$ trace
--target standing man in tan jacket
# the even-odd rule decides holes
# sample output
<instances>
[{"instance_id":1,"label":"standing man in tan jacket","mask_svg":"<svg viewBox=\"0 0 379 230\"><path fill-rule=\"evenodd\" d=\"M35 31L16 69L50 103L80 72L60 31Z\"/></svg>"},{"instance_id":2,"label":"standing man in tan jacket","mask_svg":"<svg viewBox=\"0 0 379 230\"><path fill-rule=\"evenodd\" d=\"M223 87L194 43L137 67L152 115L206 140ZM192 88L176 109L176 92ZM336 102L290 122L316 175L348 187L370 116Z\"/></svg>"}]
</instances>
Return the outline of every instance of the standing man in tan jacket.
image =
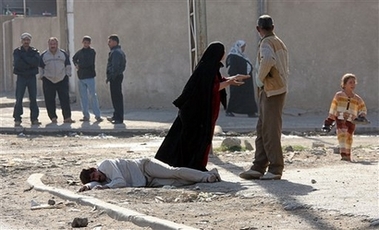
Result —
<instances>
[{"instance_id":1,"label":"standing man in tan jacket","mask_svg":"<svg viewBox=\"0 0 379 230\"><path fill-rule=\"evenodd\" d=\"M244 179L281 180L284 164L283 155L281 145L282 117L282 113L288 88L287 81L289 72L288 53L286 46L274 33L274 24L272 18L268 15L261 15L258 20L256 28L261 38L257 59L256 68L258 72L255 77L256 83L259 89L259 106L260 114L256 129L257 133L255 158L253 164L249 170L242 172L239 176Z\"/></svg>"}]
</instances>

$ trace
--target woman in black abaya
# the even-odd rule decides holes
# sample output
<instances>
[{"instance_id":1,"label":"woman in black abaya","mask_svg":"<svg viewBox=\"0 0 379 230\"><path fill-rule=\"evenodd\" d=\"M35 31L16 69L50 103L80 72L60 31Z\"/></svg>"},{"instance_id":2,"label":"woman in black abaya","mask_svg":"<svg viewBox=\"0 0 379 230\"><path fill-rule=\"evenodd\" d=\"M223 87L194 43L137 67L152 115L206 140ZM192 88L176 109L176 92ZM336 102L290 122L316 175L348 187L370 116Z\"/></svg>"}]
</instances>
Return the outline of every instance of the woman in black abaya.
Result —
<instances>
[{"instance_id":1,"label":"woman in black abaya","mask_svg":"<svg viewBox=\"0 0 379 230\"><path fill-rule=\"evenodd\" d=\"M223 66L221 62L224 58L225 54L225 49L223 44L219 42L213 42L208 46L183 90L181 94L173 103L179 109L178 115L154 158L176 167L187 167L203 171L207 171L206 167L208 160L208 154L210 150L214 129L219 112L220 106L220 102L226 107L226 95L225 88L230 85L238 86L243 84L243 80L250 76L244 75L238 75L226 78L221 77L219 69Z\"/></svg>"}]
</instances>

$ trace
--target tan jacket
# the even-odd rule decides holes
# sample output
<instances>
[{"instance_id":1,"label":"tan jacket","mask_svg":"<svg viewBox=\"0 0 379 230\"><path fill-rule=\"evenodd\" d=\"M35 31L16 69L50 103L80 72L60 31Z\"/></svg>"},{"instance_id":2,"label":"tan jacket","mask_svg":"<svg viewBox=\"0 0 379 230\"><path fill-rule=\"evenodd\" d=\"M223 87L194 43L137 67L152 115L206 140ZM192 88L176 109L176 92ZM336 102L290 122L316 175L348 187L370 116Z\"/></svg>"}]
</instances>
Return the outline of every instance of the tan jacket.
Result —
<instances>
[{"instance_id":1,"label":"tan jacket","mask_svg":"<svg viewBox=\"0 0 379 230\"><path fill-rule=\"evenodd\" d=\"M257 58L257 69L258 71L257 76L264 85L264 90L268 97L282 94L287 92L288 88L289 63L288 52L286 46L274 33L271 34L266 36L260 41L259 48Z\"/></svg>"}]
</instances>

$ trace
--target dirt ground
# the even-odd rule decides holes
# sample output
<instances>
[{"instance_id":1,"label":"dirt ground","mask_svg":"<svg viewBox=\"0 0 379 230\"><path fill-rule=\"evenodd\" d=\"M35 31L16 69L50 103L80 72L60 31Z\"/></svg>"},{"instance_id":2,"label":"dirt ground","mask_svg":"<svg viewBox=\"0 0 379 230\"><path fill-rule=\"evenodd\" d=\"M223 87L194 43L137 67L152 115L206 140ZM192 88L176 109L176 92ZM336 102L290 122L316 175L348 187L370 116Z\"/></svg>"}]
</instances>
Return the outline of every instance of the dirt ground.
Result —
<instances>
[{"instance_id":1,"label":"dirt ground","mask_svg":"<svg viewBox=\"0 0 379 230\"><path fill-rule=\"evenodd\" d=\"M71 223L75 217L88 218L88 226L80 229L151 229L147 227L140 227L128 222L113 220L104 211L63 200L50 194L34 190L25 182L32 173L44 173L43 182L47 185L77 191L80 187L78 175L82 168L87 168L106 158L129 158L152 157L162 141L162 137L151 135L128 137L116 137L104 135L94 136L85 136L71 133L67 135L44 136L34 135L0 135L1 150L0 155L0 172L2 177L0 214L2 226L0 229L71 229ZM337 211L321 210L308 207L286 211L282 203L273 197L264 195L251 198L242 196L238 192L238 188L218 187L218 183L206 184L202 183L182 188L127 188L110 190L90 191L84 193L111 203L134 210L138 212L205 230L215 229L219 230L288 229L370 229L370 219L364 216L346 215ZM285 169L318 168L326 165L347 163L339 161L339 157L330 146L317 146L320 140L337 145L336 136L312 136L300 137L284 136L282 143L285 150ZM238 172L252 161L254 151L243 151L237 152L219 151L219 146L225 135L214 138L214 153L210 158L210 167L221 165L228 170ZM355 158L359 160L378 161L378 136L356 136L353 153ZM49 200L56 202L53 209L31 210L31 203L47 204ZM254 145L254 136L245 135L237 137Z\"/></svg>"}]
</instances>

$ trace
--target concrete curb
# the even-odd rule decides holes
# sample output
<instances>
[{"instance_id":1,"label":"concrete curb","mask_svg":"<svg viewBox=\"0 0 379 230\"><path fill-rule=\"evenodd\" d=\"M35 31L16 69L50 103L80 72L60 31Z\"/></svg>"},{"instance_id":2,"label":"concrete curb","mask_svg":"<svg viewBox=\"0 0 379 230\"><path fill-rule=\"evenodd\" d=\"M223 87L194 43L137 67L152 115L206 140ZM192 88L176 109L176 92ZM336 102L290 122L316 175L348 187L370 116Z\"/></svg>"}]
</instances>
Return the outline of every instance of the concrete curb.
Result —
<instances>
[{"instance_id":1,"label":"concrete curb","mask_svg":"<svg viewBox=\"0 0 379 230\"><path fill-rule=\"evenodd\" d=\"M149 133L158 135L162 133L168 131L168 129L126 129L122 130L118 129L111 129L107 128L103 129L77 128L51 128L53 129L45 128L35 128L13 127L0 127L0 133L5 134L21 134L19 133L30 134L52 135L56 134L79 133L90 135L98 135L102 133L107 134L118 136L126 136L139 135Z\"/></svg>"},{"instance_id":2,"label":"concrete curb","mask_svg":"<svg viewBox=\"0 0 379 230\"><path fill-rule=\"evenodd\" d=\"M41 179L44 174L31 174L27 180L27 181L32 187L38 191L44 191L64 199L76 202L82 205L93 206L97 207L99 209L103 210L112 218L119 221L127 221L131 222L136 225L142 227L149 227L153 229L180 230L196 230L196 228L180 224L154 217L139 213L135 211L114 205L92 197L83 195L79 195L75 193L68 190L51 187L47 186L42 183Z\"/></svg>"}]
</instances>

